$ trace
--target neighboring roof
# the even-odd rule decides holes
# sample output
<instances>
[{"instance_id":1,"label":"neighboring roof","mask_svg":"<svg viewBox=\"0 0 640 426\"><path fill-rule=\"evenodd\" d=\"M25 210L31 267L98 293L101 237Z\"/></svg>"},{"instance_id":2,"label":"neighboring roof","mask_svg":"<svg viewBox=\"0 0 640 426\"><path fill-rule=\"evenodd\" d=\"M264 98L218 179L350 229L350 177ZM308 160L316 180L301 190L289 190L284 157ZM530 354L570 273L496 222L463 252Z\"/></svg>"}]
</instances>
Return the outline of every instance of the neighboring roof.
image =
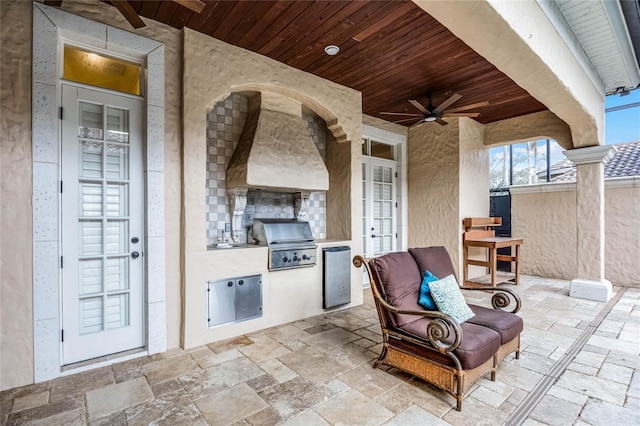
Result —
<instances>
[{"instance_id":1,"label":"neighboring roof","mask_svg":"<svg viewBox=\"0 0 640 426\"><path fill-rule=\"evenodd\" d=\"M633 142L615 145L618 151L615 155L604 167L604 178L611 178L633 176L640 176L640 139ZM550 170L551 176L551 182L572 182L576 180L576 167L570 160L565 159L552 165Z\"/></svg>"}]
</instances>

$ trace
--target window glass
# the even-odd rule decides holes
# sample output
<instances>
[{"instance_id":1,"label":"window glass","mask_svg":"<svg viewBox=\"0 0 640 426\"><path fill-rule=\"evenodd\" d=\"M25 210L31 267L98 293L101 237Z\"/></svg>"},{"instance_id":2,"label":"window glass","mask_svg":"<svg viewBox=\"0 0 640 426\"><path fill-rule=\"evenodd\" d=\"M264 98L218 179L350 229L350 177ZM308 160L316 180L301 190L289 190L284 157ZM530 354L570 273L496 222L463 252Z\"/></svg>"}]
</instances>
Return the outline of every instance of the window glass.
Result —
<instances>
[{"instance_id":1,"label":"window glass","mask_svg":"<svg viewBox=\"0 0 640 426\"><path fill-rule=\"evenodd\" d=\"M63 78L67 80L127 93L137 95L141 95L141 74L142 68L140 64L100 55L95 53L84 51L78 48L66 45L64 48L64 57Z\"/></svg>"},{"instance_id":2,"label":"window glass","mask_svg":"<svg viewBox=\"0 0 640 426\"><path fill-rule=\"evenodd\" d=\"M370 140L371 152L371 156L374 157L392 160L396 159L395 158L395 147L396 146Z\"/></svg>"}]
</instances>

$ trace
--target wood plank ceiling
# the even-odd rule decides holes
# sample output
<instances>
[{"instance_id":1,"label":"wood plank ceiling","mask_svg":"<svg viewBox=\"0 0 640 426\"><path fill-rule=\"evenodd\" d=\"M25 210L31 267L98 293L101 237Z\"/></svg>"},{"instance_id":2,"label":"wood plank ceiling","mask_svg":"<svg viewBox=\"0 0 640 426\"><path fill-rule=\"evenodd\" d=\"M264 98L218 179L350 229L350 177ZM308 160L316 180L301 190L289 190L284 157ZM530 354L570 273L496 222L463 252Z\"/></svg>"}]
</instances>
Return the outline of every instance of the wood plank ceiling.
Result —
<instances>
[{"instance_id":1,"label":"wood plank ceiling","mask_svg":"<svg viewBox=\"0 0 640 426\"><path fill-rule=\"evenodd\" d=\"M426 105L426 92L432 92L434 105L438 105L455 92L464 96L452 108L488 100L490 105L472 110L482 113L476 120L484 124L544 110L544 106L411 1L244 1L208 0L200 15L172 1L128 1L138 14L180 29L184 26L226 42L269 57L291 66L363 92L363 113L388 120L381 112L418 112L407 100L416 99ZM329 56L323 51L326 45L338 45L341 51L335 56Z\"/></svg>"}]
</instances>

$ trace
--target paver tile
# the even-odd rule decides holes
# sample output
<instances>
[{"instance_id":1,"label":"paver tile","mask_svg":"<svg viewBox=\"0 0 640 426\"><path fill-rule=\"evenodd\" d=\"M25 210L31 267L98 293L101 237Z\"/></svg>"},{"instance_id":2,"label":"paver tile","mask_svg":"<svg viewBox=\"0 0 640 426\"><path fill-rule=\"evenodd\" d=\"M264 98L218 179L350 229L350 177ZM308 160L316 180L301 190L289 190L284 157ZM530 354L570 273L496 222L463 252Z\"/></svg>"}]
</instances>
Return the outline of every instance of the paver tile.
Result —
<instances>
[{"instance_id":1,"label":"paver tile","mask_svg":"<svg viewBox=\"0 0 640 426\"><path fill-rule=\"evenodd\" d=\"M141 377L135 379L86 392L86 398L88 417L92 419L100 418L139 404L146 402L154 398L154 396L145 378Z\"/></svg>"},{"instance_id":2,"label":"paver tile","mask_svg":"<svg viewBox=\"0 0 640 426\"><path fill-rule=\"evenodd\" d=\"M366 426L367 425L379 425L393 417L393 413L365 396L354 390L350 390L339 398L332 399L313 408L313 409L331 424L356 425Z\"/></svg>"},{"instance_id":3,"label":"paver tile","mask_svg":"<svg viewBox=\"0 0 640 426\"><path fill-rule=\"evenodd\" d=\"M260 396L244 383L242 383L224 390L215 394L203 397L194 401L199 410L209 425L228 425L240 420L268 407L268 405Z\"/></svg>"}]
</instances>

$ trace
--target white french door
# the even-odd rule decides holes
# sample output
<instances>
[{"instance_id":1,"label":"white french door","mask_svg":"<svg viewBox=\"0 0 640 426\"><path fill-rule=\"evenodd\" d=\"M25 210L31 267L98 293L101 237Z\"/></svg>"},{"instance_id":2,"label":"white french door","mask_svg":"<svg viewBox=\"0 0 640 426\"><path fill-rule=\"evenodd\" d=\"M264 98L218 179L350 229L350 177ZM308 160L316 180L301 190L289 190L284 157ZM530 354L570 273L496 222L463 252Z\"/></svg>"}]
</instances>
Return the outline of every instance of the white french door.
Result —
<instances>
[{"instance_id":1,"label":"white french door","mask_svg":"<svg viewBox=\"0 0 640 426\"><path fill-rule=\"evenodd\" d=\"M396 190L396 161L381 159L373 157L363 157L363 241L366 257L376 257L397 250L397 213Z\"/></svg>"},{"instance_id":2,"label":"white french door","mask_svg":"<svg viewBox=\"0 0 640 426\"><path fill-rule=\"evenodd\" d=\"M142 100L137 97L120 95L63 84L62 89L63 118L62 123L62 182L61 186L62 236L62 359L64 365L144 346L143 309L143 204L144 196L143 179Z\"/></svg>"}]
</instances>

